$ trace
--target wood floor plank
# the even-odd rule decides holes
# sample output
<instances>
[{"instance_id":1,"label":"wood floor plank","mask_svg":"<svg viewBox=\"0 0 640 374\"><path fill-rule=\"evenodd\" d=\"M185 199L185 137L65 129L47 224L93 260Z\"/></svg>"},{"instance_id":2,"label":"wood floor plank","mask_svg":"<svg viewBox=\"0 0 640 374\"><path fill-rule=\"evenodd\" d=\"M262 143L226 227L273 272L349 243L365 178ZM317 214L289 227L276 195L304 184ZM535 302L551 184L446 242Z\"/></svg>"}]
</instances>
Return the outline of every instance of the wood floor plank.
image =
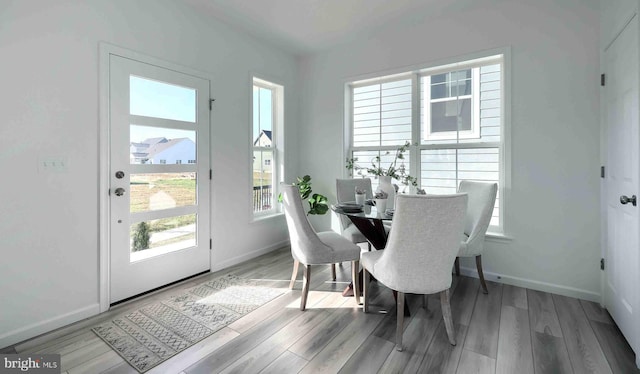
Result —
<instances>
[{"instance_id":1,"label":"wood floor plank","mask_svg":"<svg viewBox=\"0 0 640 374\"><path fill-rule=\"evenodd\" d=\"M544 292L532 290L527 290L529 314L532 331L543 333L557 337L563 337L562 331L551 294Z\"/></svg>"},{"instance_id":2,"label":"wood floor plank","mask_svg":"<svg viewBox=\"0 0 640 374\"><path fill-rule=\"evenodd\" d=\"M380 368L383 364L385 360L394 349L395 344L386 340L370 334L361 346L357 350L340 370L339 374L350 374L363 373L361 374L377 373Z\"/></svg>"},{"instance_id":3,"label":"wood floor plank","mask_svg":"<svg viewBox=\"0 0 640 374\"><path fill-rule=\"evenodd\" d=\"M501 300L494 301L498 293L480 294L478 279L453 276L451 304L458 346L450 346L442 318L438 297L430 297L428 312L422 311L421 295L406 295L412 316L405 319L404 352L394 350L396 318L393 298L389 289L374 282L371 291L373 308L390 312L364 314L353 298L343 298L340 293L351 277L349 263L337 267L337 281L330 281L329 266L318 266L312 277L307 312L299 312L300 287L273 300L151 370L148 374L181 373L213 373L221 370L272 373L323 372L436 373L513 371L518 374L531 371L531 360L536 374L557 373L639 373L635 366L633 353L606 311L594 303L556 296L543 292L503 285ZM83 373L134 374L138 372L92 333L90 328L119 315L183 292L188 288L225 274L235 274L248 277L269 286L288 288L292 261L289 248L283 248L222 270L197 277L116 306L107 312L2 349L2 353L59 352L63 354L63 373ZM497 334L497 360L464 348L475 346L487 346L479 336L490 337ZM529 317L530 357L525 354L527 350L526 318ZM494 327L490 320L497 316L500 322ZM490 312L495 303L500 312Z\"/></svg>"},{"instance_id":4,"label":"wood floor plank","mask_svg":"<svg viewBox=\"0 0 640 374\"><path fill-rule=\"evenodd\" d=\"M557 295L553 295L553 299L556 309L573 369L577 373L585 374L589 373L608 374L612 372L601 348L578 299L571 298Z\"/></svg>"},{"instance_id":5,"label":"wood floor plank","mask_svg":"<svg viewBox=\"0 0 640 374\"><path fill-rule=\"evenodd\" d=\"M404 332L403 339L403 344L404 350L401 352L394 350L390 352L381 369L381 372L418 372L421 363L442 319L442 313L439 303L432 302L427 311L421 308L416 308L412 314L412 318Z\"/></svg>"},{"instance_id":6,"label":"wood floor plank","mask_svg":"<svg viewBox=\"0 0 640 374\"><path fill-rule=\"evenodd\" d=\"M322 309L309 309L303 312L300 312L298 317L271 336L243 355L221 371L221 373L230 374L256 373L266 368L291 346L294 342L313 328L318 323L327 318L330 313Z\"/></svg>"},{"instance_id":7,"label":"wood floor plank","mask_svg":"<svg viewBox=\"0 0 640 374\"><path fill-rule=\"evenodd\" d=\"M501 312L503 285L492 282L486 282L489 294L478 293L464 343L464 349L472 351L494 359L497 357L498 345L498 328L501 324L501 320L500 316Z\"/></svg>"},{"instance_id":8,"label":"wood floor plank","mask_svg":"<svg viewBox=\"0 0 640 374\"><path fill-rule=\"evenodd\" d=\"M266 319L260 324L226 344L211 354L206 356L183 371L190 374L195 373L204 373L209 374L223 369L242 357L246 353L275 333L294 319L299 316L300 311L292 308L286 308Z\"/></svg>"},{"instance_id":9,"label":"wood floor plank","mask_svg":"<svg viewBox=\"0 0 640 374\"><path fill-rule=\"evenodd\" d=\"M455 324L456 337L456 341L459 342L456 346L452 346L449 341L444 324L441 322L422 362L417 372L420 373L433 373L452 374L456 373L457 369L463 349L463 344L467 331L467 327L463 325Z\"/></svg>"},{"instance_id":10,"label":"wood floor plank","mask_svg":"<svg viewBox=\"0 0 640 374\"><path fill-rule=\"evenodd\" d=\"M358 311L344 310L340 309L333 313L325 320L320 323L308 333L292 345L288 350L297 355L309 361L313 359L320 351L348 325L351 323Z\"/></svg>"},{"instance_id":11,"label":"wood floor plank","mask_svg":"<svg viewBox=\"0 0 640 374\"><path fill-rule=\"evenodd\" d=\"M275 360L268 366L261 371L260 370L260 374L275 374L292 373L296 373L300 371L308 362L308 361L288 351L285 351Z\"/></svg>"},{"instance_id":12,"label":"wood floor plank","mask_svg":"<svg viewBox=\"0 0 640 374\"><path fill-rule=\"evenodd\" d=\"M591 325L602 348L613 373L618 373L639 374L640 370L635 366L635 354L622 334L614 324L592 320Z\"/></svg>"},{"instance_id":13,"label":"wood floor plank","mask_svg":"<svg viewBox=\"0 0 640 374\"><path fill-rule=\"evenodd\" d=\"M113 367L125 363L126 365L126 361L113 350L109 350L109 351L90 360L83 362L76 366L67 370L69 374L99 373L101 373Z\"/></svg>"},{"instance_id":14,"label":"wood floor plank","mask_svg":"<svg viewBox=\"0 0 640 374\"><path fill-rule=\"evenodd\" d=\"M613 325L615 324L613 320L606 309L602 307L598 304L593 302L584 300L580 300L580 303L587 317L591 321L596 321Z\"/></svg>"},{"instance_id":15,"label":"wood floor plank","mask_svg":"<svg viewBox=\"0 0 640 374\"><path fill-rule=\"evenodd\" d=\"M217 331L212 335L181 352L173 358L162 363L148 371L148 374L153 374L176 373L185 369L199 361L203 357L207 356L240 335L238 332L226 327Z\"/></svg>"},{"instance_id":16,"label":"wood floor plank","mask_svg":"<svg viewBox=\"0 0 640 374\"><path fill-rule=\"evenodd\" d=\"M499 343L496 364L496 374L509 374L513 373L526 374L534 374L534 368L531 341L531 337L528 311L524 309L503 305L502 307L499 330Z\"/></svg>"},{"instance_id":17,"label":"wood floor plank","mask_svg":"<svg viewBox=\"0 0 640 374\"><path fill-rule=\"evenodd\" d=\"M532 343L535 372L537 374L568 374L573 373L573 371L565 343L563 338L543 333L537 332L532 330Z\"/></svg>"},{"instance_id":18,"label":"wood floor plank","mask_svg":"<svg viewBox=\"0 0 640 374\"><path fill-rule=\"evenodd\" d=\"M384 317L380 315L360 312L356 314L354 320L348 325L317 354L303 369L300 373L335 373L341 369L351 356L373 331Z\"/></svg>"},{"instance_id":19,"label":"wood floor plank","mask_svg":"<svg viewBox=\"0 0 640 374\"><path fill-rule=\"evenodd\" d=\"M478 279L466 277L460 277L460 279L450 301L452 313L453 322L467 326L469 325L478 293L479 286L480 284Z\"/></svg>"},{"instance_id":20,"label":"wood floor plank","mask_svg":"<svg viewBox=\"0 0 640 374\"><path fill-rule=\"evenodd\" d=\"M528 309L527 294L527 289L519 287L505 284L503 287L502 305L515 307L523 309Z\"/></svg>"},{"instance_id":21,"label":"wood floor plank","mask_svg":"<svg viewBox=\"0 0 640 374\"><path fill-rule=\"evenodd\" d=\"M463 349L457 371L457 374L469 374L473 373L482 374L492 374L495 372L496 364L496 360L492 358L482 355L476 353L465 349Z\"/></svg>"},{"instance_id":22,"label":"wood floor plank","mask_svg":"<svg viewBox=\"0 0 640 374\"><path fill-rule=\"evenodd\" d=\"M61 370L68 370L105 353L110 352L112 348L99 338L96 335L97 340L88 341L86 345L67 354L61 355Z\"/></svg>"}]
</instances>

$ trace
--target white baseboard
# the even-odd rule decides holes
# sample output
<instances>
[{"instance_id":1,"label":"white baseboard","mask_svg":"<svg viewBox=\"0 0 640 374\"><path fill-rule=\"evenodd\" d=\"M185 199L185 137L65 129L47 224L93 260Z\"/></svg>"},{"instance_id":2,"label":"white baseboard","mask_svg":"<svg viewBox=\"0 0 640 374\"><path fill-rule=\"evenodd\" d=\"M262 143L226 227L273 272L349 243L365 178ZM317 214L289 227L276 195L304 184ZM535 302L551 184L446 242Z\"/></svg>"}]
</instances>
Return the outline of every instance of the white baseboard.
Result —
<instances>
[{"instance_id":1,"label":"white baseboard","mask_svg":"<svg viewBox=\"0 0 640 374\"><path fill-rule=\"evenodd\" d=\"M212 262L210 271L215 272L238 264L249 260L259 256L287 246L291 243L288 239L281 242L275 243L266 247L258 249L254 251L220 262L213 264Z\"/></svg>"},{"instance_id":2,"label":"white baseboard","mask_svg":"<svg viewBox=\"0 0 640 374\"><path fill-rule=\"evenodd\" d=\"M98 314L100 310L99 303L93 304L50 319L34 323L8 332L0 335L0 347L6 347L48 332Z\"/></svg>"},{"instance_id":3,"label":"white baseboard","mask_svg":"<svg viewBox=\"0 0 640 374\"><path fill-rule=\"evenodd\" d=\"M549 283L528 279L510 276L490 272L482 271L486 280L535 290L547 292L551 293L600 303L601 301L601 295L595 292ZM478 278L478 274L476 268L460 267L460 271L461 275Z\"/></svg>"}]
</instances>

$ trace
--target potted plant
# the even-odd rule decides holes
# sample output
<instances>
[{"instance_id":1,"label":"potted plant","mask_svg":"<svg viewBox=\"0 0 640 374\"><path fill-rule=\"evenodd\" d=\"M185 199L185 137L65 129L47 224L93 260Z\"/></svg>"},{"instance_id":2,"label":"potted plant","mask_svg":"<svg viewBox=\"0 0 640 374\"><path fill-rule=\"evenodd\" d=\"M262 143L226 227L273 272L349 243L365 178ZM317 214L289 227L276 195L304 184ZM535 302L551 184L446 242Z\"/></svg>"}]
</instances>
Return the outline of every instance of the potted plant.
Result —
<instances>
[{"instance_id":1,"label":"potted plant","mask_svg":"<svg viewBox=\"0 0 640 374\"><path fill-rule=\"evenodd\" d=\"M404 163L404 153L410 148L410 143L407 142L397 149L393 160L387 168L381 167L381 158L379 155L372 158L370 162L370 166L361 166L357 163L359 158L348 158L346 161L346 168L351 171L352 175L355 173L364 177L364 174L376 176L380 181L379 188L384 191L389 195L389 208L393 208L397 187L391 183L392 179L396 179L403 185L408 186L417 187L417 179L408 174ZM392 154L389 150L384 155Z\"/></svg>"},{"instance_id":2,"label":"potted plant","mask_svg":"<svg viewBox=\"0 0 640 374\"><path fill-rule=\"evenodd\" d=\"M326 214L329 208L327 203L328 201L327 197L323 195L315 193L312 194L311 182L311 178L308 174L303 177L297 177L297 183L292 184L298 187L302 200L307 200L309 205L309 210L306 215L322 215ZM279 202L282 202L282 195L280 194L278 198Z\"/></svg>"}]
</instances>

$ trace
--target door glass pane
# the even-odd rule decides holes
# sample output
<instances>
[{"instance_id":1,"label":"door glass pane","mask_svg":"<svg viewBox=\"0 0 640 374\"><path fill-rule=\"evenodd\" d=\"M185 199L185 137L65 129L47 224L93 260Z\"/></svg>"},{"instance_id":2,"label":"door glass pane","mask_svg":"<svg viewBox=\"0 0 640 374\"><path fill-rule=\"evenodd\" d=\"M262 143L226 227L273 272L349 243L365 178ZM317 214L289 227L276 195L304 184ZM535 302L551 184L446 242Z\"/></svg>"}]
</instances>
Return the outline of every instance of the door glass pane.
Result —
<instances>
[{"instance_id":1,"label":"door glass pane","mask_svg":"<svg viewBox=\"0 0 640 374\"><path fill-rule=\"evenodd\" d=\"M195 123L196 115L196 90L163 82L143 78L131 75L130 78L130 114L151 117L191 122Z\"/></svg>"},{"instance_id":2,"label":"door glass pane","mask_svg":"<svg viewBox=\"0 0 640 374\"><path fill-rule=\"evenodd\" d=\"M196 246L196 214L189 214L191 215L177 216L147 221L138 222L131 225L130 230L130 235L131 261L135 261L174 251Z\"/></svg>"},{"instance_id":3,"label":"door glass pane","mask_svg":"<svg viewBox=\"0 0 640 374\"><path fill-rule=\"evenodd\" d=\"M196 205L196 173L185 172L181 173L132 174L130 177L130 213L167 209L178 207Z\"/></svg>"},{"instance_id":4,"label":"door glass pane","mask_svg":"<svg viewBox=\"0 0 640 374\"><path fill-rule=\"evenodd\" d=\"M189 164L196 163L196 131L195 131L136 125L132 124L130 127L130 164Z\"/></svg>"}]
</instances>

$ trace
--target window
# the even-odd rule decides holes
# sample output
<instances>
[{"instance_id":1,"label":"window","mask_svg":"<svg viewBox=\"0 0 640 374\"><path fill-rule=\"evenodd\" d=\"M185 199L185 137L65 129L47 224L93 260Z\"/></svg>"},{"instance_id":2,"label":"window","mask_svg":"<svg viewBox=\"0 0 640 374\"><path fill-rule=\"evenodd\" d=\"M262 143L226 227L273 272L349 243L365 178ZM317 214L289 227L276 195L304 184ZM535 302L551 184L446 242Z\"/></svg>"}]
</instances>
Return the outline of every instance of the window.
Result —
<instances>
[{"instance_id":1,"label":"window","mask_svg":"<svg viewBox=\"0 0 640 374\"><path fill-rule=\"evenodd\" d=\"M502 232L504 225L502 220L504 209L502 188L505 184L504 148L504 63L503 54L453 64L356 82L349 84L352 106L349 115L351 145L348 154L357 159L360 166L370 165L373 158L380 157L382 167L388 166L393 160L397 148L407 142L411 144L404 160L398 160L396 167L404 167L410 175L417 178L420 187L433 194L444 194L455 193L460 180L498 182L499 191L490 226L491 231ZM355 176L368 176L362 169ZM375 189L378 180L371 178ZM393 181L406 191L399 181Z\"/></svg>"},{"instance_id":2,"label":"window","mask_svg":"<svg viewBox=\"0 0 640 374\"><path fill-rule=\"evenodd\" d=\"M188 164L195 164L196 162L196 160L188 160Z\"/></svg>"},{"instance_id":3,"label":"window","mask_svg":"<svg viewBox=\"0 0 640 374\"><path fill-rule=\"evenodd\" d=\"M182 164L182 160L176 160L176 164Z\"/></svg>"},{"instance_id":4,"label":"window","mask_svg":"<svg viewBox=\"0 0 640 374\"><path fill-rule=\"evenodd\" d=\"M166 159L162 159L158 162L160 162L160 164L166 164Z\"/></svg>"},{"instance_id":5,"label":"window","mask_svg":"<svg viewBox=\"0 0 640 374\"><path fill-rule=\"evenodd\" d=\"M277 212L277 184L283 177L277 173L283 169L283 154L282 141L283 119L283 87L261 79L253 78L252 97L252 119L251 144L253 155L253 161L251 170L252 178L252 203L254 215L258 216L268 214L273 214Z\"/></svg>"}]
</instances>

